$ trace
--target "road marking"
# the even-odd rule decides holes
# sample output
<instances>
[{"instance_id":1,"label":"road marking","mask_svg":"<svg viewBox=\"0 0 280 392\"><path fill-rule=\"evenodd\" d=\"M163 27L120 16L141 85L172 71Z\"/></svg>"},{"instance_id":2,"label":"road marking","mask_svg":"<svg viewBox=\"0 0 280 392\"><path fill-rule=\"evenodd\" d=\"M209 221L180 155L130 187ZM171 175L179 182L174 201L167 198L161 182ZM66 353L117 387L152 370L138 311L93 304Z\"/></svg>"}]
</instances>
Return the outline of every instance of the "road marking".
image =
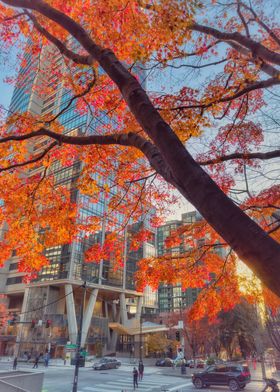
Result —
<instances>
[{"instance_id":1,"label":"road marking","mask_svg":"<svg viewBox=\"0 0 280 392\"><path fill-rule=\"evenodd\" d=\"M174 391L185 387L193 385L193 384L192 382L188 382L188 383L180 385L170 388L167 389L168 392Z\"/></svg>"}]
</instances>

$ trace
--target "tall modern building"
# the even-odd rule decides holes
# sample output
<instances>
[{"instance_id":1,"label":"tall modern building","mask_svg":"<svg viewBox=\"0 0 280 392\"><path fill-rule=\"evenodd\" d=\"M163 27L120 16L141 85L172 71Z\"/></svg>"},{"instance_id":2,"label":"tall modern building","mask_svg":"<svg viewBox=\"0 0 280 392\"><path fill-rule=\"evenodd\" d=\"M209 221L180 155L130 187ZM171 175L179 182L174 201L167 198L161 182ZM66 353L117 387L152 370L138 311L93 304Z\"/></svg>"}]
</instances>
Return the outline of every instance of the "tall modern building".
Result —
<instances>
[{"instance_id":1,"label":"tall modern building","mask_svg":"<svg viewBox=\"0 0 280 392\"><path fill-rule=\"evenodd\" d=\"M146 226L145 220L138 222L131 222L126 229L121 230L121 223L123 218L118 211L113 218L115 227L119 228L124 251L124 269L116 269L112 260L103 260L100 264L84 262L84 252L91 244L102 243L110 232L110 214L106 215L107 203L105 198L102 194L98 202L92 202L91 198L80 193L76 186L83 164L78 159L68 167L61 165L59 161L54 162L50 170L55 179L55 185L66 185L71 193L71 199L78 204L78 212L77 221L82 222L93 216L101 217L102 229L88 238L82 230L77 241L66 245L59 245L45 249L45 254L51 263L39 272L37 279L29 284L23 283L23 274L17 271L19 260L15 251L2 269L0 277L0 302L6 306L7 314L0 325L0 355L29 352L34 354L50 349L52 356L65 357L65 345L76 344L80 313L83 306L84 312L82 338L81 344L91 354L109 353L115 352L117 347L128 352L133 345L136 351L139 344L141 314L152 313L157 309L157 294L147 288L144 295L136 290L133 276L137 268L137 260L156 253L155 234L152 228L148 227L152 233L151 240L143 244L137 252L129 251L129 235L139 227ZM11 112L28 112L38 115L57 115L63 108L67 108L59 118L67 134L76 135L94 134L98 124L107 125L109 120L103 112L93 118L91 110L81 114L76 111L73 103L67 107L73 95L59 78L57 72L49 72L47 83L49 94L43 97L38 94L44 76L41 72L42 66L47 70L50 53L56 70L65 66L60 54L53 47L48 47L34 57L31 47L27 45L24 60L25 65L19 71L18 81L13 94L10 108ZM42 137L29 147L39 152L46 146L46 138ZM97 181L104 181L99 173L93 173L93 178ZM152 332L153 328L146 329L142 326L142 333ZM29 172L30 177L41 170L37 169ZM111 196L119 190L112 188ZM106 184L114 181L106 178ZM86 288L81 286L86 280ZM5 322L8 317L9 325Z\"/></svg>"},{"instance_id":2,"label":"tall modern building","mask_svg":"<svg viewBox=\"0 0 280 392\"><path fill-rule=\"evenodd\" d=\"M200 290L196 288L188 288L183 291L181 284L172 285L168 284L161 284L158 290L158 304L160 313L179 311L192 305L196 300ZM157 252L158 256L167 255L181 255L185 253L187 249L183 240L180 245L172 247L167 247L165 241L172 233L180 228L180 227L202 221L202 218L197 211L194 211L182 214L181 220L175 220L167 222L157 229Z\"/></svg>"}]
</instances>

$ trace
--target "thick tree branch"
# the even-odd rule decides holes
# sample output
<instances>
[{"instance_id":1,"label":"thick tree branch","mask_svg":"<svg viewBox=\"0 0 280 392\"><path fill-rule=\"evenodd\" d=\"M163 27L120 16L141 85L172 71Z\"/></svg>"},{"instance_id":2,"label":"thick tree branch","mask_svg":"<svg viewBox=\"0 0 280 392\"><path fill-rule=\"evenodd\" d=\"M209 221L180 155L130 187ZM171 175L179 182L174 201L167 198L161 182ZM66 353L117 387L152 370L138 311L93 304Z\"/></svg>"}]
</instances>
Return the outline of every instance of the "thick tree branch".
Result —
<instances>
[{"instance_id":1,"label":"thick tree branch","mask_svg":"<svg viewBox=\"0 0 280 392\"><path fill-rule=\"evenodd\" d=\"M280 157L280 150L275 150L265 153L258 152L248 153L233 153L228 155L222 156L204 161L197 161L198 165L205 166L215 164L235 159L240 159L249 160L254 159L267 160L276 158Z\"/></svg>"},{"instance_id":2,"label":"thick tree branch","mask_svg":"<svg viewBox=\"0 0 280 392\"><path fill-rule=\"evenodd\" d=\"M42 26L40 24L37 19L31 12L25 11L25 13L33 23L34 27L52 43L57 47L61 54L72 60L74 62L80 64L91 65L92 63L92 58L91 56L81 55L72 51L68 49L64 43L50 33Z\"/></svg>"},{"instance_id":3,"label":"thick tree branch","mask_svg":"<svg viewBox=\"0 0 280 392\"><path fill-rule=\"evenodd\" d=\"M267 62L270 62L274 64L280 65L280 54L272 51L267 48L261 44L248 37L244 36L238 32L230 33L226 32L222 32L212 27L206 26L195 23L190 26L191 30L200 32L205 34L210 35L222 41L227 42L233 42L238 44L248 49L251 53L252 57L258 57L262 59Z\"/></svg>"},{"instance_id":4,"label":"thick tree branch","mask_svg":"<svg viewBox=\"0 0 280 392\"><path fill-rule=\"evenodd\" d=\"M1 139L0 138L0 143L3 143L13 141L21 141L31 139L35 137L39 137L46 136L56 140L55 144L63 145L62 144L80 145L84 146L89 145L118 145L134 147L142 151L149 161L152 167L163 177L169 182L175 186L176 186L175 180L171 174L171 172L163 160L159 151L155 145L138 134L131 132L124 134L97 135L85 136L69 136L66 134L59 134L46 128L41 128L38 130L22 135L10 135ZM49 150L46 150L39 156L34 161L35 162L41 159ZM26 161L29 163L33 163L33 161ZM24 163L19 165L24 167Z\"/></svg>"}]
</instances>

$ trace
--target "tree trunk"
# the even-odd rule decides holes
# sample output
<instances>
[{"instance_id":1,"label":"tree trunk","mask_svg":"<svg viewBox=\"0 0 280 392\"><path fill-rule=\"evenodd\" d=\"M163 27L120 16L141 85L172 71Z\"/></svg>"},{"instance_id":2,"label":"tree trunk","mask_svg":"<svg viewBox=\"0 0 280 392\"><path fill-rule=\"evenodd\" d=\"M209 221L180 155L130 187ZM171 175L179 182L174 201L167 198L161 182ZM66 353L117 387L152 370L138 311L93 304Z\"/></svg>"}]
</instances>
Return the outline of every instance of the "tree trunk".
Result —
<instances>
[{"instance_id":1,"label":"tree trunk","mask_svg":"<svg viewBox=\"0 0 280 392\"><path fill-rule=\"evenodd\" d=\"M207 221L238 255L240 259L246 263L262 281L270 289L280 296L280 286L279 282L280 270L280 245L267 234L225 195L217 185L210 177L193 159L171 128L166 124L150 102L146 94L137 81L122 65L111 52L107 51L103 55L97 57L100 64L111 78L118 86L136 119L160 151L165 161L172 172L178 189L181 193L202 215Z\"/></svg>"}]
</instances>

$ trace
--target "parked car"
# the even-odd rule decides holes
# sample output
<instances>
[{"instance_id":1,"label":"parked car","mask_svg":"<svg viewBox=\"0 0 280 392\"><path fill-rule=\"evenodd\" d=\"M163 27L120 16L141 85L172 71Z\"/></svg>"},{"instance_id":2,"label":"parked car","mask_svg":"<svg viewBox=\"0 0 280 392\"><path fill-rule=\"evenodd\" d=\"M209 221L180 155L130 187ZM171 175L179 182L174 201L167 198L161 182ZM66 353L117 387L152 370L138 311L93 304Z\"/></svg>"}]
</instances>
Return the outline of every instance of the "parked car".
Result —
<instances>
[{"instance_id":1,"label":"parked car","mask_svg":"<svg viewBox=\"0 0 280 392\"><path fill-rule=\"evenodd\" d=\"M101 358L97 363L96 361L93 365L93 369L96 370L102 370L113 369L117 369L120 365L121 367L121 362L115 358L111 358L103 357L105 358Z\"/></svg>"},{"instance_id":2,"label":"parked car","mask_svg":"<svg viewBox=\"0 0 280 392\"><path fill-rule=\"evenodd\" d=\"M155 364L155 366L168 367L172 367L173 365L173 360L169 358L161 358L163 359L158 359Z\"/></svg>"},{"instance_id":3,"label":"parked car","mask_svg":"<svg viewBox=\"0 0 280 392\"><path fill-rule=\"evenodd\" d=\"M201 389L201 388L213 385L227 385L231 391L237 391L244 388L250 382L251 378L249 369L247 365L237 364L224 364L222 365L212 365L206 368L204 371L195 373L192 376L192 381L194 385L197 389Z\"/></svg>"},{"instance_id":4,"label":"parked car","mask_svg":"<svg viewBox=\"0 0 280 392\"><path fill-rule=\"evenodd\" d=\"M205 362L202 360L197 360L195 361L191 360L189 364L189 367L192 368L204 368L205 366Z\"/></svg>"}]
</instances>

